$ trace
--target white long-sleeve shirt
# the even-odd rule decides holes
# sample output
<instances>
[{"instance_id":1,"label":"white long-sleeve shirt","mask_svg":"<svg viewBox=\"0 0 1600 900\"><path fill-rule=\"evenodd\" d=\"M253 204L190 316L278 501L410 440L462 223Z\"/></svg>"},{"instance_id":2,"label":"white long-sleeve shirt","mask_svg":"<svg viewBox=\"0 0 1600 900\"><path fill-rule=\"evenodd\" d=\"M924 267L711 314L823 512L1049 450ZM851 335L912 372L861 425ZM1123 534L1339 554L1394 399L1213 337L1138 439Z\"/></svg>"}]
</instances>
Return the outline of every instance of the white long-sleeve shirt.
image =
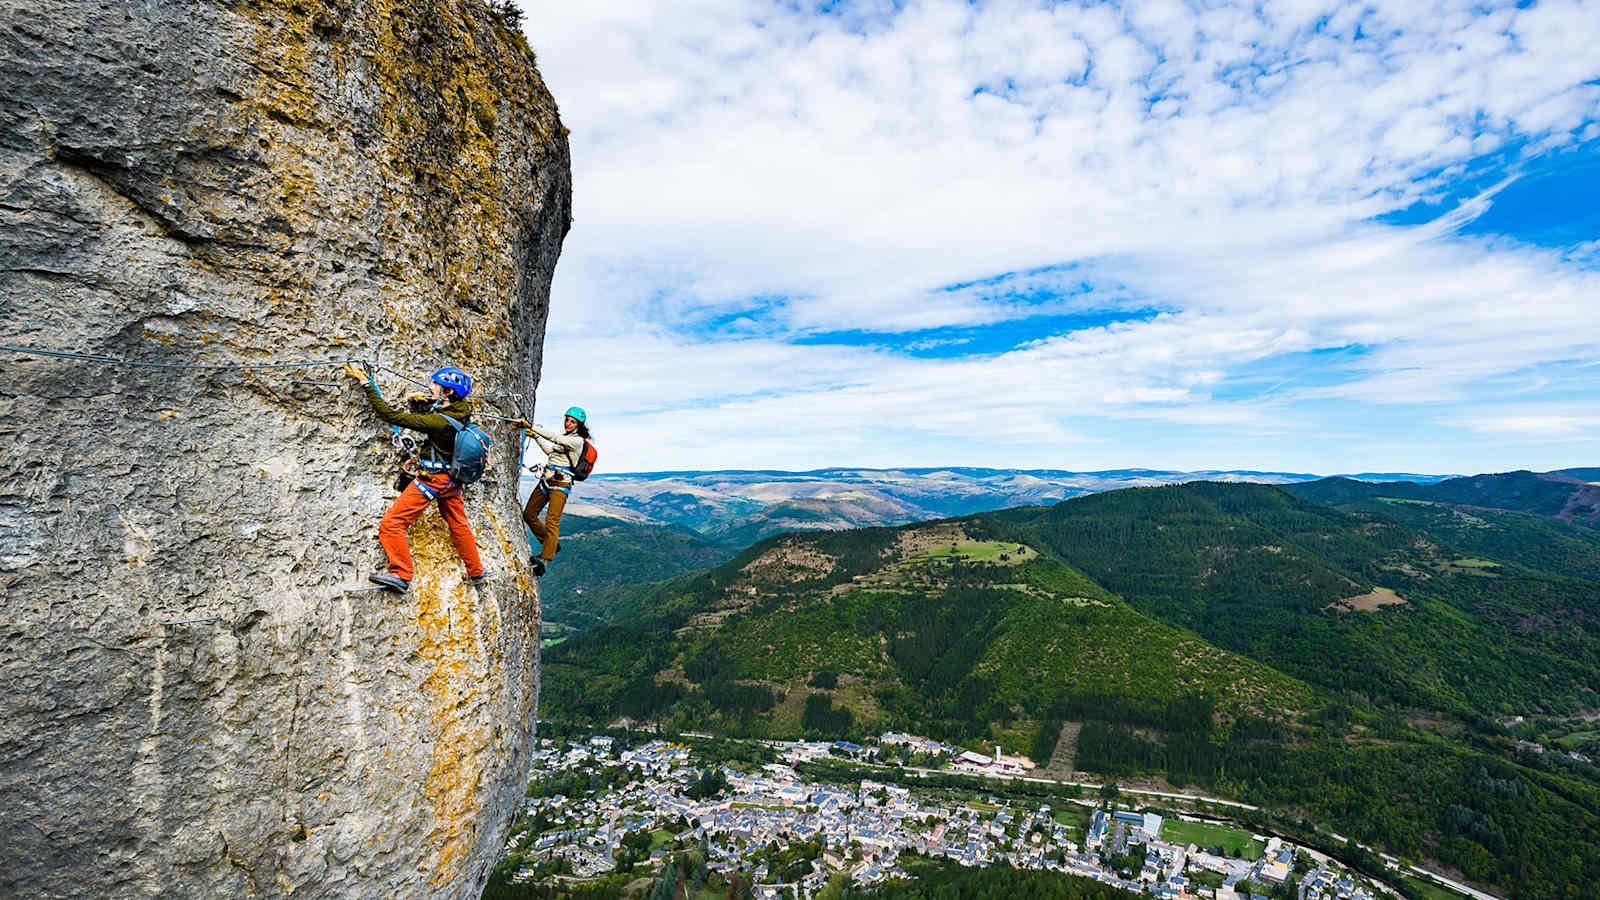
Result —
<instances>
[{"instance_id":1,"label":"white long-sleeve shirt","mask_svg":"<svg viewBox=\"0 0 1600 900\"><path fill-rule=\"evenodd\" d=\"M535 424L528 429L528 433L533 437L542 452L547 454L547 468L559 468L569 470L574 466L583 450L583 438L575 433L569 434L549 429Z\"/></svg>"}]
</instances>

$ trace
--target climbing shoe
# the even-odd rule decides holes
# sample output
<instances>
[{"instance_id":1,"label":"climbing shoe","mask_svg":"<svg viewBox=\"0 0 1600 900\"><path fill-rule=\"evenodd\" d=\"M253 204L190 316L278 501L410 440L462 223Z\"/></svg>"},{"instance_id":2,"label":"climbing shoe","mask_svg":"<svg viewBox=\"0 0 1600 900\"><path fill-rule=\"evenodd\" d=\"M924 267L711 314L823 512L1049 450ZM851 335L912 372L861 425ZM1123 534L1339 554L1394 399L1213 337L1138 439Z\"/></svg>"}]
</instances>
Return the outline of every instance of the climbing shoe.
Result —
<instances>
[{"instance_id":1,"label":"climbing shoe","mask_svg":"<svg viewBox=\"0 0 1600 900\"><path fill-rule=\"evenodd\" d=\"M487 583L490 578L495 574L491 571L486 570L477 576L469 575L468 580L474 585L481 585Z\"/></svg>"},{"instance_id":2,"label":"climbing shoe","mask_svg":"<svg viewBox=\"0 0 1600 900\"><path fill-rule=\"evenodd\" d=\"M369 581L383 586L396 593L405 593L409 588L410 582L388 572L382 572L369 576Z\"/></svg>"},{"instance_id":3,"label":"climbing shoe","mask_svg":"<svg viewBox=\"0 0 1600 900\"><path fill-rule=\"evenodd\" d=\"M533 556L530 560L530 567L533 573L536 577L545 575L546 570L546 562L537 556Z\"/></svg>"}]
</instances>

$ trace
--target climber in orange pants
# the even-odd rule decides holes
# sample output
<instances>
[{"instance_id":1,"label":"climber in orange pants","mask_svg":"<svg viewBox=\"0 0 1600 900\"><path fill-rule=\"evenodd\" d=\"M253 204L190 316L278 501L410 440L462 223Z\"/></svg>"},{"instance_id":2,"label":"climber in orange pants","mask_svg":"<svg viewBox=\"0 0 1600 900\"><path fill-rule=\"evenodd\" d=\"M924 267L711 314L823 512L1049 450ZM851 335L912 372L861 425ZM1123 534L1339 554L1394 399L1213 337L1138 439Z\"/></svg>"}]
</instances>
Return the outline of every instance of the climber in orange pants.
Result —
<instances>
[{"instance_id":1,"label":"climber in orange pants","mask_svg":"<svg viewBox=\"0 0 1600 900\"><path fill-rule=\"evenodd\" d=\"M482 564L462 497L464 485L455 481L447 471L453 455L457 424L469 422L472 408L466 398L471 390L471 378L459 369L446 366L432 375L431 395L416 398L429 406L430 412L403 412L387 404L367 374L352 365L346 365L345 372L364 386L370 405L380 418L393 425L423 433L427 439L407 470L413 477L387 511L378 527L379 539L389 561L388 570L369 576L371 581L401 594L409 589L414 573L407 532L431 503L436 501L449 529L451 541L465 565L469 580L477 585L489 577Z\"/></svg>"}]
</instances>

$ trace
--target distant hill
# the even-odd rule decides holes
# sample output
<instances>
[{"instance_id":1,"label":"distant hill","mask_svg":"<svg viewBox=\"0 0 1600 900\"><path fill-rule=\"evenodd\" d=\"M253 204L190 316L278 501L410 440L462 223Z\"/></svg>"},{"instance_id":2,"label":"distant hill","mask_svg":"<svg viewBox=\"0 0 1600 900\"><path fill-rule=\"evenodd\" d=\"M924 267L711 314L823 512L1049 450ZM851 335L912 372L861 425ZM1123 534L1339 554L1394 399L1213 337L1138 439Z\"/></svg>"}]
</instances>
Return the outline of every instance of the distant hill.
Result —
<instances>
[{"instance_id":1,"label":"distant hill","mask_svg":"<svg viewBox=\"0 0 1600 900\"><path fill-rule=\"evenodd\" d=\"M654 659L653 684L679 684L684 702L695 700L693 674L662 676L712 646L728 661L720 681L759 680L779 694L796 691L815 671L835 671L858 680L862 689L846 697L855 714L916 717L959 700L970 708L1024 704L1040 712L1067 695L1038 674L1052 670L1083 692L1120 695L1147 706L1170 702L1177 695L1133 679L1115 690L1072 661L1081 652L1127 661L1126 672L1168 672L1139 653L1166 646L1174 629L1204 638L1217 660L1236 653L1304 683L1457 714L1514 714L1600 706L1600 583L1562 576L1561 563L1543 561L1543 529L1588 530L1546 521L1504 522L1507 554L1483 557L1376 514L1342 512L1264 485L1195 483L1089 495L1046 508L1022 508L937 524L785 536L762 542L721 567L657 585L619 588L618 608L636 609L648 620L601 631L594 641L614 646L641 643L627 660ZM927 682L906 655L924 644L954 681ZM762 709L775 730L797 734L798 709ZM980 545L988 551L1010 542L1012 559L943 559ZM1193 687L1225 703L1247 695L1202 677ZM1070 642L1050 644L1051 623L1079 622ZM1279 698L1259 711L1278 713L1304 705ZM1029 652L1010 655L1025 633L1032 636ZM742 706L721 728L749 721ZM1572 537L1573 546L1594 551L1595 543ZM959 680L966 695L947 693Z\"/></svg>"},{"instance_id":2,"label":"distant hill","mask_svg":"<svg viewBox=\"0 0 1600 900\"><path fill-rule=\"evenodd\" d=\"M1340 504L1375 498L1399 499L1526 512L1588 526L1600 526L1600 469L1571 469L1558 472L1542 473L1522 471L1451 478L1431 483L1399 481L1374 483L1336 477L1293 486L1293 493L1321 503Z\"/></svg>"},{"instance_id":3,"label":"distant hill","mask_svg":"<svg viewBox=\"0 0 1600 900\"><path fill-rule=\"evenodd\" d=\"M744 544L732 545L707 538L681 526L642 524L618 519L568 515L562 519L559 554L540 584L542 613L546 622L580 630L631 613L638 593L631 583L664 580L684 573L716 566L732 557Z\"/></svg>"},{"instance_id":4,"label":"distant hill","mask_svg":"<svg viewBox=\"0 0 1600 900\"><path fill-rule=\"evenodd\" d=\"M1183 471L1124 469L1090 472L945 468L877 470L840 468L807 472L757 471L680 472L596 475L577 488L569 502L563 532L562 553L540 586L546 622L583 631L631 609L631 600L613 589L618 585L659 580L719 563L767 536L792 531L817 531L904 524L1029 505L1045 505L1099 491L1204 480L1290 484L1319 478L1310 474L1243 471ZM1362 475L1350 477L1437 481L1445 475ZM581 534L591 535L589 540L571 540Z\"/></svg>"},{"instance_id":5,"label":"distant hill","mask_svg":"<svg viewBox=\"0 0 1600 900\"><path fill-rule=\"evenodd\" d=\"M585 710L590 717L674 715L679 726L774 736L854 730L818 724L847 720L865 728L903 725L953 738L986 736L991 721L1015 719L1018 708L1042 716L1053 708L1109 698L1155 716L1184 698L1207 693L1222 708L1237 713L1300 710L1313 702L1306 685L1145 617L1059 561L990 534L985 522L780 536L763 542L721 567L643 590L637 616L552 649L547 670L547 709ZM836 707L828 720L810 708L819 676Z\"/></svg>"},{"instance_id":6,"label":"distant hill","mask_svg":"<svg viewBox=\"0 0 1600 900\"><path fill-rule=\"evenodd\" d=\"M1029 505L1045 505L1099 491L1202 480L1283 484L1313 481L1321 477L1303 473L1124 469L1089 472L971 468L916 468L883 470L836 468L806 472L748 471L675 472L596 475L584 483L571 499L569 508L574 515L620 519L637 524L679 525L722 543L749 544L766 536L791 530L824 530L901 524ZM1351 478L1432 482L1448 476L1394 474L1362 475Z\"/></svg>"},{"instance_id":7,"label":"distant hill","mask_svg":"<svg viewBox=\"0 0 1600 900\"><path fill-rule=\"evenodd\" d=\"M1551 474L1559 475L1593 483L1600 483L1600 467L1591 467L1587 468L1576 468L1557 470ZM1375 479L1379 480L1402 480L1400 479Z\"/></svg>"},{"instance_id":8,"label":"distant hill","mask_svg":"<svg viewBox=\"0 0 1600 900\"><path fill-rule=\"evenodd\" d=\"M1600 842L1600 769L1589 763L1517 754L1490 719L1508 714L1567 713L1600 705L1600 583L1537 550L1546 535L1564 534L1579 560L1588 529L1526 512L1496 511L1502 552L1462 548L1439 522L1391 519L1385 509L1434 509L1432 503L1383 503L1334 480L1315 490L1373 508L1333 508L1264 484L1198 483L1100 493L1062 502L908 526L771 536L721 566L632 589L630 614L547 651L541 713L556 719L608 723L622 717L743 735L861 736L892 727L977 746L995 742L1046 759L1064 722L1078 723L1069 768L1194 783L1307 817L1406 857L1434 859L1519 896L1566 896L1600 878L1600 863L1585 851ZM1508 499L1517 492L1491 480L1484 489ZM1532 492L1522 500L1544 510L1550 501Z\"/></svg>"},{"instance_id":9,"label":"distant hill","mask_svg":"<svg viewBox=\"0 0 1600 900\"><path fill-rule=\"evenodd\" d=\"M1197 483L1174 487L1095 494L1042 511L1016 511L998 516L1037 536L1048 549L1152 618L1194 631L1219 645L1325 687L1433 709L1505 713L1594 705L1600 697L1600 583L1559 578L1533 568L1543 560L1534 544L1543 522L1519 530L1506 521L1505 554L1486 559L1376 514L1353 515L1298 499L1286 490L1269 486Z\"/></svg>"}]
</instances>

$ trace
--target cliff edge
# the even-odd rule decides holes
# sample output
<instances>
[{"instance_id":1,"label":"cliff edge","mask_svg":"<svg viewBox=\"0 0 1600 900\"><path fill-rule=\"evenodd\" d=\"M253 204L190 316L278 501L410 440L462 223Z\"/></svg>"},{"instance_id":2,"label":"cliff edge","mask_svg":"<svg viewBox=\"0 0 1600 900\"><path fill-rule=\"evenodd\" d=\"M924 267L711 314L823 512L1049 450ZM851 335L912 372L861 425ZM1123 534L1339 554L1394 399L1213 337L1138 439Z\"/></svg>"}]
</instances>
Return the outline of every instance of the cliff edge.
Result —
<instances>
[{"instance_id":1,"label":"cliff edge","mask_svg":"<svg viewBox=\"0 0 1600 900\"><path fill-rule=\"evenodd\" d=\"M383 565L375 525L394 495L390 434L336 367L233 369L163 368L0 352L0 414L10 424L0 467L0 852L0 897L163 896L478 897L522 793L538 695L538 601L517 512L518 440L513 429L482 422L496 439L494 465L466 502L492 583L470 586L435 511L410 532L419 572L410 594L345 593ZM474 0L10 0L0 17L0 342L169 366L366 358L410 374L452 362L473 374L488 411L531 412L554 265L570 221L570 163L565 131L524 41ZM378 377L392 399L413 387L385 372Z\"/></svg>"}]
</instances>

